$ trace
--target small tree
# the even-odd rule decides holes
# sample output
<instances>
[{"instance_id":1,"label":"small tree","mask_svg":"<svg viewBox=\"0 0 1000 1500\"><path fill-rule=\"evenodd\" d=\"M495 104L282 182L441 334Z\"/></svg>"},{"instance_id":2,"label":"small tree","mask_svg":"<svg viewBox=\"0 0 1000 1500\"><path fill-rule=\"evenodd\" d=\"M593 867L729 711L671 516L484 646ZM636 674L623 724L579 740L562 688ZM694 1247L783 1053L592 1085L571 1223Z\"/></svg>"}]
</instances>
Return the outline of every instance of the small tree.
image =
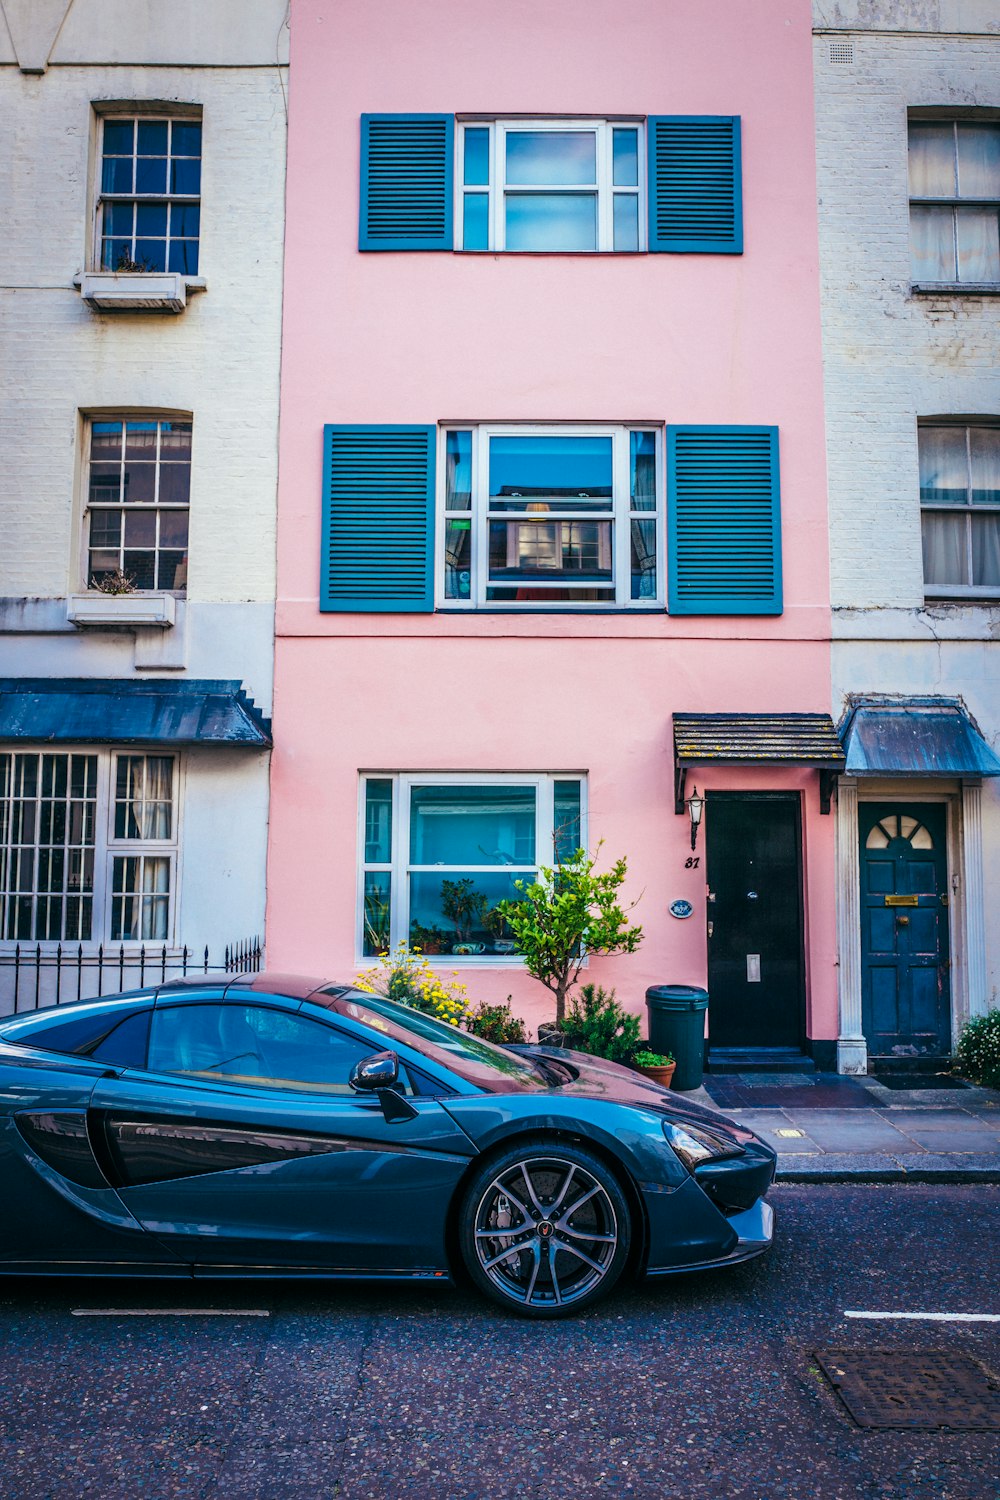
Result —
<instances>
[{"instance_id":1,"label":"small tree","mask_svg":"<svg viewBox=\"0 0 1000 1500\"><path fill-rule=\"evenodd\" d=\"M635 903L623 909L617 896L626 876L626 859L619 859L607 873L594 874L596 859L579 848L571 858L552 869L540 867L541 880L528 884L519 880L514 885L522 894L521 900L500 902L496 908L507 921L529 973L555 996L557 1022L565 1019L567 993L577 981L587 956L634 952L643 938L642 927L629 925L628 915Z\"/></svg>"}]
</instances>

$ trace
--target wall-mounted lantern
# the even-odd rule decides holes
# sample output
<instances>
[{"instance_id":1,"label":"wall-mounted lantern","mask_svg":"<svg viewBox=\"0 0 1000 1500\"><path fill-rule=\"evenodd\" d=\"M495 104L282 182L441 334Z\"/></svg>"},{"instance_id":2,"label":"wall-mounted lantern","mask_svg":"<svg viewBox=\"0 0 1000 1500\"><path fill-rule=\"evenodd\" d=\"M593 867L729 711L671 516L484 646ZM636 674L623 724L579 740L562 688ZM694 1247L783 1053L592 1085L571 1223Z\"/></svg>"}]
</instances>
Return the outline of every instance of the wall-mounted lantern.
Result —
<instances>
[{"instance_id":1,"label":"wall-mounted lantern","mask_svg":"<svg viewBox=\"0 0 1000 1500\"><path fill-rule=\"evenodd\" d=\"M700 825L704 808L704 798L698 795L697 787L695 786L691 795L685 799L685 806L688 812L691 828L691 846L692 852L696 847L698 829Z\"/></svg>"}]
</instances>

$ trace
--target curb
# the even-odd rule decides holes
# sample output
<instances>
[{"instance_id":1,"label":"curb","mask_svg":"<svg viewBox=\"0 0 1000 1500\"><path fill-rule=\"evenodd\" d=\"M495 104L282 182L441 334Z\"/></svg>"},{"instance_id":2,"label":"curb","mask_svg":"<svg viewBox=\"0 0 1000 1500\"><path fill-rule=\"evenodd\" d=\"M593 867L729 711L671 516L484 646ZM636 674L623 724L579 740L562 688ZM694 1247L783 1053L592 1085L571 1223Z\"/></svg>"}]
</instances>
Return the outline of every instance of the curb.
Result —
<instances>
[{"instance_id":1,"label":"curb","mask_svg":"<svg viewBox=\"0 0 1000 1500\"><path fill-rule=\"evenodd\" d=\"M822 1184L826 1183L849 1184L1000 1184L1000 1162L988 1165L974 1165L961 1162L947 1163L939 1161L935 1164L905 1166L890 1157L882 1163L868 1161L863 1164L835 1163L811 1165L784 1163L779 1159L774 1181L779 1184Z\"/></svg>"}]
</instances>

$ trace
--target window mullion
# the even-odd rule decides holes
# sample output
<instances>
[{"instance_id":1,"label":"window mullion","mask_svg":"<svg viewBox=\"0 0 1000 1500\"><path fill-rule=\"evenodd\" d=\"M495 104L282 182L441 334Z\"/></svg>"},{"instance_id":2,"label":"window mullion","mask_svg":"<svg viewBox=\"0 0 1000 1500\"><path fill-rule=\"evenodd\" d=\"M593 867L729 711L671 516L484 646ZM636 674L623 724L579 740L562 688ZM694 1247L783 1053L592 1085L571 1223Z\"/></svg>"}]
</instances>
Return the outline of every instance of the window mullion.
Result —
<instances>
[{"instance_id":1,"label":"window mullion","mask_svg":"<svg viewBox=\"0 0 1000 1500\"><path fill-rule=\"evenodd\" d=\"M393 777L393 813L391 821L391 849L392 873L390 887L390 948L393 952L400 942L408 941L410 896L409 885L409 828L411 784L409 778Z\"/></svg>"},{"instance_id":2,"label":"window mullion","mask_svg":"<svg viewBox=\"0 0 1000 1500\"><path fill-rule=\"evenodd\" d=\"M630 572L630 522L631 508L630 485L630 438L628 433L618 429L613 435L614 469L614 509L615 523L614 530L616 553L614 570L615 580L615 604L619 607L625 606L630 600L629 576Z\"/></svg>"},{"instance_id":3,"label":"window mullion","mask_svg":"<svg viewBox=\"0 0 1000 1500\"><path fill-rule=\"evenodd\" d=\"M495 250L505 250L505 194L506 190L505 171L505 151L506 131L504 126L497 124L492 127L491 144L492 165L490 194L492 227L491 244Z\"/></svg>"},{"instance_id":4,"label":"window mullion","mask_svg":"<svg viewBox=\"0 0 1000 1500\"><path fill-rule=\"evenodd\" d=\"M475 589L469 592L474 596L476 604L481 606L487 602L489 551L489 435L480 429L474 429L473 454L473 500L475 523L473 554L475 574Z\"/></svg>"},{"instance_id":5,"label":"window mullion","mask_svg":"<svg viewBox=\"0 0 1000 1500\"><path fill-rule=\"evenodd\" d=\"M614 249L613 223L613 209L612 130L609 124L597 126L596 141L598 216L598 251L610 251Z\"/></svg>"},{"instance_id":6,"label":"window mullion","mask_svg":"<svg viewBox=\"0 0 1000 1500\"><path fill-rule=\"evenodd\" d=\"M536 867L542 864L554 869L555 863L554 826L554 782L551 776L539 778L536 784Z\"/></svg>"}]
</instances>

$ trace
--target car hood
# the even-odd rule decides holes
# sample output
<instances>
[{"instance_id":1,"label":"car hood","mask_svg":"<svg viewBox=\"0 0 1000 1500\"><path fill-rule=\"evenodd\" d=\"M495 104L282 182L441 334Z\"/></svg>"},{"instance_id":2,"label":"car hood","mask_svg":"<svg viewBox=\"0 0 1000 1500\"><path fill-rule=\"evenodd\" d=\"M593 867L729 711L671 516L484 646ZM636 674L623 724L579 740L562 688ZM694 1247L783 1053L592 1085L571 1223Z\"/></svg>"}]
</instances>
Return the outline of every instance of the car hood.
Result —
<instances>
[{"instance_id":1,"label":"car hood","mask_svg":"<svg viewBox=\"0 0 1000 1500\"><path fill-rule=\"evenodd\" d=\"M524 1056L541 1058L569 1064L577 1076L571 1081L558 1085L558 1092L562 1097L580 1096L636 1105L667 1113L672 1117L717 1124L726 1118L717 1112L693 1101L687 1100L627 1067L587 1054L567 1049L530 1045L509 1048ZM734 1122L726 1120L735 1129L740 1129Z\"/></svg>"}]
</instances>

